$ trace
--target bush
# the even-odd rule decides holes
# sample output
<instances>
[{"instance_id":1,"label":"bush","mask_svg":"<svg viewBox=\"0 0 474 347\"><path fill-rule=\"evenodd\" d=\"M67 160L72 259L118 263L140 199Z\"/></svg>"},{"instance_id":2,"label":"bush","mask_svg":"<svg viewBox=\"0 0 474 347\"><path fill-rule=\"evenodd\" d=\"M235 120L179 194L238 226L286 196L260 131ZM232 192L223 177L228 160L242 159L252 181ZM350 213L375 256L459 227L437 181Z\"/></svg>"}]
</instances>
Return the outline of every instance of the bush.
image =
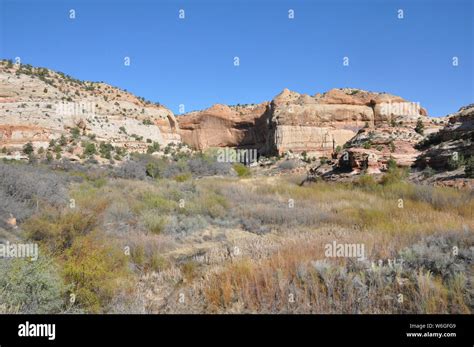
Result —
<instances>
[{"instance_id":1,"label":"bush","mask_svg":"<svg viewBox=\"0 0 474 347\"><path fill-rule=\"evenodd\" d=\"M466 177L470 178L474 178L474 156L473 156L469 158L466 163L465 172Z\"/></svg>"},{"instance_id":2,"label":"bush","mask_svg":"<svg viewBox=\"0 0 474 347\"><path fill-rule=\"evenodd\" d=\"M188 216L177 214L173 214L168 217L167 223L165 227L165 232L168 234L189 234L201 230L205 229L208 225L208 223L204 217L200 215L196 215Z\"/></svg>"},{"instance_id":3,"label":"bush","mask_svg":"<svg viewBox=\"0 0 474 347\"><path fill-rule=\"evenodd\" d=\"M41 242L53 252L62 252L71 246L75 239L79 236L86 235L92 231L96 225L96 216L78 211L74 211L60 214L56 212L46 212L38 216L32 217L23 224L23 229L28 238L37 242Z\"/></svg>"},{"instance_id":4,"label":"bush","mask_svg":"<svg viewBox=\"0 0 474 347\"><path fill-rule=\"evenodd\" d=\"M75 127L71 129L71 134L74 139L78 139L80 136L80 129L77 127Z\"/></svg>"},{"instance_id":5,"label":"bush","mask_svg":"<svg viewBox=\"0 0 474 347\"><path fill-rule=\"evenodd\" d=\"M68 283L71 283L73 287L72 291L76 296L76 302L78 306L92 313L106 312L114 297L120 290L128 285L127 281L128 273L126 255L119 249L99 238L90 235L79 237L75 240L71 248L66 251L64 257L65 258L63 270L64 277Z\"/></svg>"},{"instance_id":6,"label":"bush","mask_svg":"<svg viewBox=\"0 0 474 347\"><path fill-rule=\"evenodd\" d=\"M418 119L416 125L415 130L418 134L423 135L424 133L424 125L421 119Z\"/></svg>"},{"instance_id":7,"label":"bush","mask_svg":"<svg viewBox=\"0 0 474 347\"><path fill-rule=\"evenodd\" d=\"M396 162L393 158L390 158L387 163L387 168L388 168L387 172L382 178L381 183L384 185L396 184L402 181L408 177L408 169L404 168L398 168L398 166Z\"/></svg>"},{"instance_id":8,"label":"bush","mask_svg":"<svg viewBox=\"0 0 474 347\"><path fill-rule=\"evenodd\" d=\"M165 228L166 224L166 218L160 215L158 211L150 210L143 212L142 211L141 218L140 218L147 230L153 234L159 234L163 232Z\"/></svg>"},{"instance_id":9,"label":"bush","mask_svg":"<svg viewBox=\"0 0 474 347\"><path fill-rule=\"evenodd\" d=\"M151 154L155 152L158 152L160 149L160 144L157 142L153 142L153 144L148 146L147 150L147 154Z\"/></svg>"},{"instance_id":10,"label":"bush","mask_svg":"<svg viewBox=\"0 0 474 347\"><path fill-rule=\"evenodd\" d=\"M15 259L13 260L1 259L0 264L0 313L46 314L61 313L65 307L65 296L66 288L63 283L62 279L59 275L59 270L50 258L42 254L39 257L35 262L28 259Z\"/></svg>"},{"instance_id":11,"label":"bush","mask_svg":"<svg viewBox=\"0 0 474 347\"><path fill-rule=\"evenodd\" d=\"M187 161L187 165L190 171L194 177L210 176L217 175L228 175L231 171L231 165L228 163L224 163L218 162L214 159L202 156L198 156Z\"/></svg>"},{"instance_id":12,"label":"bush","mask_svg":"<svg viewBox=\"0 0 474 347\"><path fill-rule=\"evenodd\" d=\"M278 164L278 168L282 170L291 170L297 167L298 165L296 161L294 160L286 159L288 160L282 161L282 162Z\"/></svg>"},{"instance_id":13,"label":"bush","mask_svg":"<svg viewBox=\"0 0 474 347\"><path fill-rule=\"evenodd\" d=\"M403 168L396 168L391 170L390 170L382 177L381 182L382 185L389 185L399 183L405 180L408 176L408 170Z\"/></svg>"},{"instance_id":14,"label":"bush","mask_svg":"<svg viewBox=\"0 0 474 347\"><path fill-rule=\"evenodd\" d=\"M25 219L32 214L38 206L51 205L56 206L65 205L67 201L67 191L66 187L68 180L63 176L33 165L19 164L10 164L0 163L0 218L8 217L10 213L20 221Z\"/></svg>"},{"instance_id":15,"label":"bush","mask_svg":"<svg viewBox=\"0 0 474 347\"><path fill-rule=\"evenodd\" d=\"M33 153L34 151L34 150L33 146L31 142L26 143L23 147L22 150L24 154L29 155Z\"/></svg>"},{"instance_id":16,"label":"bush","mask_svg":"<svg viewBox=\"0 0 474 347\"><path fill-rule=\"evenodd\" d=\"M362 188L367 190L371 190L375 188L378 185L376 180L375 180L373 176L366 174L364 174L360 176L357 181L354 182L355 185Z\"/></svg>"},{"instance_id":17,"label":"bush","mask_svg":"<svg viewBox=\"0 0 474 347\"><path fill-rule=\"evenodd\" d=\"M450 156L447 162L447 169L450 171L456 170L465 164L465 162L464 158L462 154L458 154L457 156Z\"/></svg>"},{"instance_id":18,"label":"bush","mask_svg":"<svg viewBox=\"0 0 474 347\"><path fill-rule=\"evenodd\" d=\"M248 167L240 163L235 163L234 165L233 163L233 168L236 172L239 177L249 177L251 173Z\"/></svg>"},{"instance_id":19,"label":"bush","mask_svg":"<svg viewBox=\"0 0 474 347\"><path fill-rule=\"evenodd\" d=\"M147 174L143 164L135 160L129 160L122 163L115 169L114 174L117 177L128 179L134 179L143 180L146 178Z\"/></svg>"},{"instance_id":20,"label":"bush","mask_svg":"<svg viewBox=\"0 0 474 347\"><path fill-rule=\"evenodd\" d=\"M96 148L94 143L93 143L87 142L84 149L84 155L87 156L91 156L96 154L97 153Z\"/></svg>"}]
</instances>

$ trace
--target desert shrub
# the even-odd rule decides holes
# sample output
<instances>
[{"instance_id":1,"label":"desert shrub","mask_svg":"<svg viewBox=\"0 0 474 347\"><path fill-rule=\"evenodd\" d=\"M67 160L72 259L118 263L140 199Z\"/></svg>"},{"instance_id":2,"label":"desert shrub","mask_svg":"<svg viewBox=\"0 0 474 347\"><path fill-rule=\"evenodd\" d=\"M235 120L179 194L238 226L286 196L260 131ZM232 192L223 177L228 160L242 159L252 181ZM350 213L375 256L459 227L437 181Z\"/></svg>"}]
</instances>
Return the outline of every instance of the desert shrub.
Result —
<instances>
[{"instance_id":1,"label":"desert shrub","mask_svg":"<svg viewBox=\"0 0 474 347\"><path fill-rule=\"evenodd\" d=\"M424 128L425 128L422 120L420 119L418 119L415 127L415 131L419 134L423 135L424 133Z\"/></svg>"},{"instance_id":2,"label":"desert shrub","mask_svg":"<svg viewBox=\"0 0 474 347\"><path fill-rule=\"evenodd\" d=\"M159 234L163 232L167 223L167 221L165 217L160 215L158 211L152 210L146 210L141 213L140 219L145 227L150 233L155 234Z\"/></svg>"},{"instance_id":3,"label":"desert shrub","mask_svg":"<svg viewBox=\"0 0 474 347\"><path fill-rule=\"evenodd\" d=\"M189 234L201 230L205 229L208 225L207 220L203 216L199 215L188 216L184 215L169 215L167 221L165 228L165 232L168 234Z\"/></svg>"},{"instance_id":4,"label":"desert shrub","mask_svg":"<svg viewBox=\"0 0 474 347\"><path fill-rule=\"evenodd\" d=\"M178 174L173 177L177 182L184 182L190 180L192 177L193 176L189 173L180 173L182 174Z\"/></svg>"},{"instance_id":5,"label":"desert shrub","mask_svg":"<svg viewBox=\"0 0 474 347\"><path fill-rule=\"evenodd\" d=\"M231 171L231 167L230 163L222 163L210 158L202 156L198 156L189 160L187 163L189 170L192 173L193 177L211 176L218 175L228 175Z\"/></svg>"},{"instance_id":6,"label":"desert shrub","mask_svg":"<svg viewBox=\"0 0 474 347\"><path fill-rule=\"evenodd\" d=\"M382 185L389 185L398 183L404 181L408 176L408 170L404 168L401 168L390 166L394 164L389 164L389 168L386 174L382 177L381 182Z\"/></svg>"},{"instance_id":7,"label":"desert shrub","mask_svg":"<svg viewBox=\"0 0 474 347\"><path fill-rule=\"evenodd\" d=\"M472 260L472 252L468 251L472 244L472 237L466 242L466 235L459 234L452 238L441 235L433 237L431 241L422 240L413 246L394 255L398 262L390 264L386 261L381 264L376 264L366 260L361 261L350 259L335 262L325 259L311 260L315 248L308 245L308 249L304 251L301 244L287 246L269 257L259 260L242 259L227 265L220 271L209 276L205 283L204 298L207 309L216 312L224 312L230 307L239 307L239 312L274 313L278 312L311 313L469 313L472 296L469 282L464 274ZM459 257L453 257L450 247L458 245L460 249ZM291 292L295 305L288 305L288 296ZM400 293L406 299L401 303L396 301Z\"/></svg>"},{"instance_id":8,"label":"desert shrub","mask_svg":"<svg viewBox=\"0 0 474 347\"><path fill-rule=\"evenodd\" d=\"M167 178L172 178L179 181L179 178L176 177L182 177L180 178L186 180L187 177L191 179L192 175L189 171L189 169L185 160L179 160L177 161L171 161L167 163L165 162L162 167L163 167L162 172L162 177Z\"/></svg>"},{"instance_id":9,"label":"desert shrub","mask_svg":"<svg viewBox=\"0 0 474 347\"><path fill-rule=\"evenodd\" d=\"M176 208L177 202L169 199L161 195L162 194L158 194L151 192L145 192L139 197L140 203L136 210L146 209L151 210L155 210L155 212L166 213L173 211Z\"/></svg>"},{"instance_id":10,"label":"desert shrub","mask_svg":"<svg viewBox=\"0 0 474 347\"><path fill-rule=\"evenodd\" d=\"M23 153L27 155L31 155L34 151L34 150L33 146L31 142L29 142L25 144L22 149Z\"/></svg>"},{"instance_id":11,"label":"desert shrub","mask_svg":"<svg viewBox=\"0 0 474 347\"><path fill-rule=\"evenodd\" d=\"M122 163L115 169L114 174L117 177L128 179L132 179L143 180L145 179L147 175L146 170L144 166L141 162L134 160L129 160Z\"/></svg>"},{"instance_id":12,"label":"desert shrub","mask_svg":"<svg viewBox=\"0 0 474 347\"><path fill-rule=\"evenodd\" d=\"M360 176L354 183L356 186L367 190L372 190L376 188L378 184L377 183L373 176L366 174L364 174Z\"/></svg>"},{"instance_id":13,"label":"desert shrub","mask_svg":"<svg viewBox=\"0 0 474 347\"><path fill-rule=\"evenodd\" d=\"M462 154L460 154L456 156L450 156L446 164L446 168L451 171L455 170L459 168L465 164L465 162L464 158Z\"/></svg>"},{"instance_id":14,"label":"desert shrub","mask_svg":"<svg viewBox=\"0 0 474 347\"><path fill-rule=\"evenodd\" d=\"M28 238L34 241L43 243L52 252L61 252L70 247L76 238L80 236L86 235L92 231L96 225L97 220L95 215L90 213L85 213L81 211L76 211L58 212L53 210L49 210L42 213L27 220L23 225L23 229Z\"/></svg>"},{"instance_id":15,"label":"desert shrub","mask_svg":"<svg viewBox=\"0 0 474 347\"><path fill-rule=\"evenodd\" d=\"M186 281L192 281L197 275L199 266L197 262L190 260L192 261L187 261L182 264L181 267L181 272Z\"/></svg>"},{"instance_id":16,"label":"desert shrub","mask_svg":"<svg viewBox=\"0 0 474 347\"><path fill-rule=\"evenodd\" d=\"M114 148L112 144L103 142L100 142L99 149L100 156L107 159L111 159Z\"/></svg>"},{"instance_id":17,"label":"desert shrub","mask_svg":"<svg viewBox=\"0 0 474 347\"><path fill-rule=\"evenodd\" d=\"M66 287L62 279L59 274L59 270L51 258L41 253L36 261L32 261L29 259L16 259L12 260L4 259L0 260L0 313L46 314L59 313L64 312L65 306L65 299Z\"/></svg>"},{"instance_id":18,"label":"desert shrub","mask_svg":"<svg viewBox=\"0 0 474 347\"><path fill-rule=\"evenodd\" d=\"M286 159L288 160L282 161L282 162L278 164L278 168L282 170L291 170L297 167L298 165L298 163L294 160L290 159Z\"/></svg>"},{"instance_id":19,"label":"desert shrub","mask_svg":"<svg viewBox=\"0 0 474 347\"><path fill-rule=\"evenodd\" d=\"M125 233L130 231L132 227L136 225L136 215L132 212L128 202L124 198L116 197L110 204L104 212L103 222L104 230L111 230L115 233Z\"/></svg>"},{"instance_id":20,"label":"desert shrub","mask_svg":"<svg viewBox=\"0 0 474 347\"><path fill-rule=\"evenodd\" d=\"M77 127L75 127L71 129L71 134L74 139L78 139L80 136L80 129Z\"/></svg>"},{"instance_id":21,"label":"desert shrub","mask_svg":"<svg viewBox=\"0 0 474 347\"><path fill-rule=\"evenodd\" d=\"M19 164L8 164L0 163L0 196L4 199L0 199L0 216L7 217L10 213L20 221L24 220L29 216L39 207L46 205L60 206L66 204L67 200L67 188L68 178L58 174L33 165Z\"/></svg>"},{"instance_id":22,"label":"desert shrub","mask_svg":"<svg viewBox=\"0 0 474 347\"><path fill-rule=\"evenodd\" d=\"M258 235L264 234L269 232L272 230L266 225L262 224L261 220L254 218L247 218L249 219L244 218L242 221L242 226L244 230L254 233Z\"/></svg>"},{"instance_id":23,"label":"desert shrub","mask_svg":"<svg viewBox=\"0 0 474 347\"><path fill-rule=\"evenodd\" d=\"M372 148L372 144L370 140L367 140L369 141L365 141L363 144L363 148L365 149L369 149Z\"/></svg>"},{"instance_id":24,"label":"desert shrub","mask_svg":"<svg viewBox=\"0 0 474 347\"><path fill-rule=\"evenodd\" d=\"M233 163L233 168L236 172L239 177L246 177L250 176L250 171L248 167L243 164L239 163L235 163L234 165Z\"/></svg>"},{"instance_id":25,"label":"desert shrub","mask_svg":"<svg viewBox=\"0 0 474 347\"><path fill-rule=\"evenodd\" d=\"M471 156L466 162L465 173L466 177L470 178L474 178L474 156Z\"/></svg>"},{"instance_id":26,"label":"desert shrub","mask_svg":"<svg viewBox=\"0 0 474 347\"><path fill-rule=\"evenodd\" d=\"M76 296L76 302L78 306L92 313L106 312L115 295L122 289L128 285L127 281L128 277L127 260L125 254L108 241L106 241L93 235L77 237L71 247L64 253L63 275L67 283L71 283L72 291Z\"/></svg>"},{"instance_id":27,"label":"desert shrub","mask_svg":"<svg viewBox=\"0 0 474 347\"><path fill-rule=\"evenodd\" d=\"M150 154L155 153L153 152L158 152L160 149L160 144L157 142L153 142L151 146L150 144L147 149L147 153Z\"/></svg>"},{"instance_id":28,"label":"desert shrub","mask_svg":"<svg viewBox=\"0 0 474 347\"><path fill-rule=\"evenodd\" d=\"M199 204L197 207L196 211L204 216L208 216L212 218L217 218L222 217L226 215L230 206L229 203L225 197L217 193L210 191L205 192L201 191L198 200Z\"/></svg>"},{"instance_id":29,"label":"desert shrub","mask_svg":"<svg viewBox=\"0 0 474 347\"><path fill-rule=\"evenodd\" d=\"M94 143L88 142L85 144L84 151L84 155L87 156L91 156L96 154L97 152L96 148Z\"/></svg>"},{"instance_id":30,"label":"desert shrub","mask_svg":"<svg viewBox=\"0 0 474 347\"><path fill-rule=\"evenodd\" d=\"M474 240L472 233L466 232L464 233L455 233L443 235L435 235L429 236L412 246L405 249L400 252L400 256L405 260L405 266L415 271L419 269L425 269L436 275L440 275L445 281L452 278L459 273L466 273L470 264L474 263L474 255L469 248L474 244ZM454 254L454 248L455 246L458 254Z\"/></svg>"}]
</instances>

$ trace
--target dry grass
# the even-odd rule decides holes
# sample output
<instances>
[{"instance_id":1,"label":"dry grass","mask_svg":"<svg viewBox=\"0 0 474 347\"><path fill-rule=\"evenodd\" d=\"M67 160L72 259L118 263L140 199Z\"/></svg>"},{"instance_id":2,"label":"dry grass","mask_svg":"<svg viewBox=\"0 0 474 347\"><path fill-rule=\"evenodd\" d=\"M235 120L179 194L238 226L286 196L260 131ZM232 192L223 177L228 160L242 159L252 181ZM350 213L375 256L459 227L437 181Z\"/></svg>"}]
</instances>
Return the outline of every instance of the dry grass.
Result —
<instances>
[{"instance_id":1,"label":"dry grass","mask_svg":"<svg viewBox=\"0 0 474 347\"><path fill-rule=\"evenodd\" d=\"M472 255L474 220L474 198L473 193L444 188L422 187L398 181L381 185L369 180L355 184L317 183L300 187L294 177L271 178L253 177L243 179L211 177L185 180L162 179L150 181L115 179L77 183L70 188L69 196L75 200L74 210L67 206L42 210L21 226L29 237L54 250L59 248L67 250L69 278L81 277L80 266L94 263L87 255L85 248L90 247L101 260L105 268L111 268L128 279L129 273L125 267L132 270L137 288L114 287L115 277L103 285L94 273L96 287L82 286L85 308L115 312L121 307L110 303L129 302L129 312L167 312L344 313L471 313L473 308L472 291ZM363 244L367 261L357 261L351 258L326 258L325 245L333 242ZM401 268L387 266L387 259L404 258L407 265ZM103 255L123 253L122 249L130 249L129 254L109 262ZM372 268L370 261L384 260L384 266ZM461 256L450 258L453 246L458 247ZM92 295L101 285L105 291L99 296ZM117 300L117 292L128 300ZM179 299L182 295L187 299L183 303Z\"/></svg>"}]
</instances>

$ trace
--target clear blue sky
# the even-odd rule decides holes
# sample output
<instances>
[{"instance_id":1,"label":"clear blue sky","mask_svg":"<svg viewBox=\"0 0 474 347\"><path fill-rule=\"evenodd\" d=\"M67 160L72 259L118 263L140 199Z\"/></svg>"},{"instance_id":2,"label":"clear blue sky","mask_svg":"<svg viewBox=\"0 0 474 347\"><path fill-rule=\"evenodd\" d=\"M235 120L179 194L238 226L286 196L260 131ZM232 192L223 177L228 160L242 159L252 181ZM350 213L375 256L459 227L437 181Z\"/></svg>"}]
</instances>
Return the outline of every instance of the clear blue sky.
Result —
<instances>
[{"instance_id":1,"label":"clear blue sky","mask_svg":"<svg viewBox=\"0 0 474 347\"><path fill-rule=\"evenodd\" d=\"M332 88L351 87L392 93L420 103L435 117L456 111L461 106L474 101L473 43L474 29L473 0L364 0L301 1L237 0L204 1L198 0L62 0L0 0L0 58L21 57L22 62L61 71L80 79L106 82L165 105L178 114L178 104L184 104L187 111L205 108L215 103L255 103L271 99L284 88L312 95ZM131 57L131 67L123 66L124 56ZM185 9L186 19L178 19L178 9ZM69 20L69 9L76 10L76 19ZM295 10L295 19L288 20L288 9ZM459 67L452 67L453 55L459 58ZM405 18L397 19L397 9L403 9ZM234 56L240 57L240 67L234 67ZM343 56L349 57L349 67L343 67Z\"/></svg>"}]
</instances>

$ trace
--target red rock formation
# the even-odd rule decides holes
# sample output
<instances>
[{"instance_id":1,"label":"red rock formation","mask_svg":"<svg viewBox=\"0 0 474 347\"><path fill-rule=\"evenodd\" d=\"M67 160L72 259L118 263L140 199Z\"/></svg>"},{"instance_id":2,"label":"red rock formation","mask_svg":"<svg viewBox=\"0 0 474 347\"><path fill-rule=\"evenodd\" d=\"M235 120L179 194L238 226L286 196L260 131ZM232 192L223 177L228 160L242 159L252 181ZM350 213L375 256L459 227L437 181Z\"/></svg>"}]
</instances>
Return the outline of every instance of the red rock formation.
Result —
<instances>
[{"instance_id":1,"label":"red rock formation","mask_svg":"<svg viewBox=\"0 0 474 347\"><path fill-rule=\"evenodd\" d=\"M396 122L414 126L419 117L429 124L425 110L417 104L407 102L403 98L383 93L375 93L354 89L334 89L326 93L313 96L298 93L285 89L270 102L246 107L228 107L224 105L216 105L206 110L191 113L178 117L183 141L194 148L203 149L210 147L237 147L242 146L258 148L261 154L281 154L288 151L296 153L306 152L310 156L330 156L336 146L341 146L356 135L357 131L366 125L375 126Z\"/></svg>"},{"instance_id":2,"label":"red rock formation","mask_svg":"<svg viewBox=\"0 0 474 347\"><path fill-rule=\"evenodd\" d=\"M261 120L267 110L268 103L254 105L232 106L217 104L203 111L193 112L187 114L176 118L179 124L179 132L182 138L183 142L196 149L203 150L212 147L243 147L262 146L265 141L266 128Z\"/></svg>"}]
</instances>

